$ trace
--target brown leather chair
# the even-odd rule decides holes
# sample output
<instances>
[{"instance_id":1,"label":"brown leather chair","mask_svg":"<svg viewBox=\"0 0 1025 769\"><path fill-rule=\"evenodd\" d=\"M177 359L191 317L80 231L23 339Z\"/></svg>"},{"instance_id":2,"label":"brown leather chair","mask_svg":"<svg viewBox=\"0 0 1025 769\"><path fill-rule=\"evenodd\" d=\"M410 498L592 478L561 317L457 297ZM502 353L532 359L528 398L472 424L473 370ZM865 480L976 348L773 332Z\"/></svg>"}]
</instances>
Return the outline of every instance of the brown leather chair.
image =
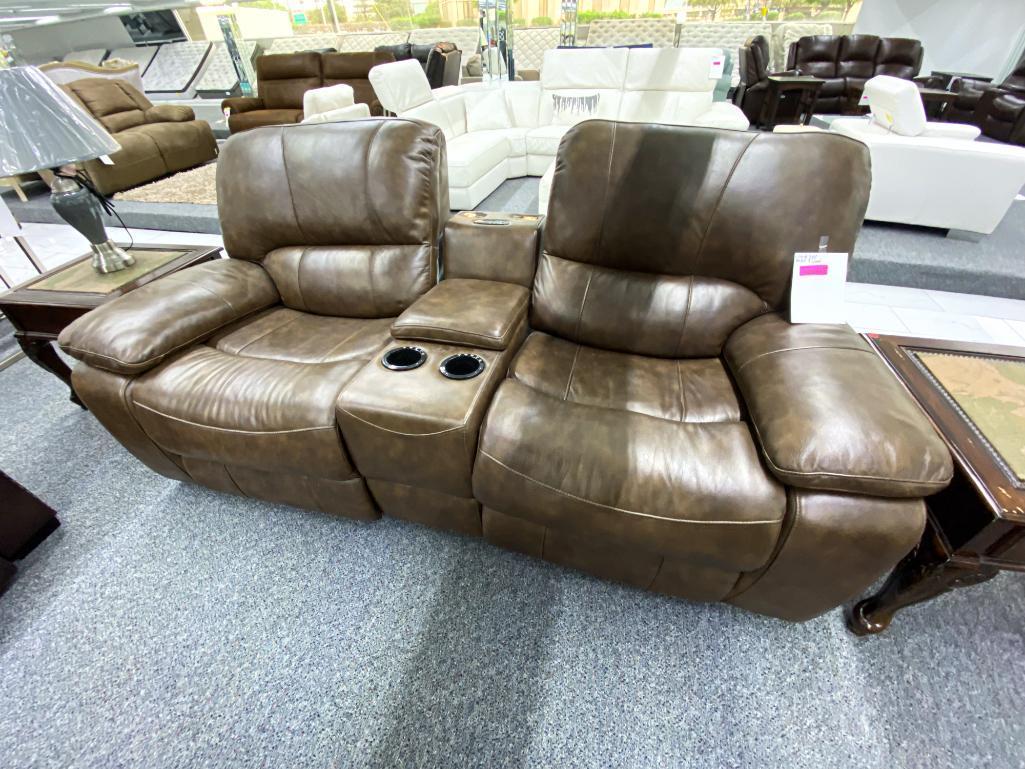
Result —
<instances>
[{"instance_id":1,"label":"brown leather chair","mask_svg":"<svg viewBox=\"0 0 1025 769\"><path fill-rule=\"evenodd\" d=\"M896 564L920 538L925 520L924 496L944 488L952 474L951 457L926 418L867 344L847 326L791 325L784 319L794 252L814 250L824 234L835 251L851 252L867 206L870 174L867 148L835 134L757 134L690 127L586 121L569 130L559 148L543 248L532 287L531 333L514 359L486 414L473 473L473 492L483 506L483 534L493 543L644 588L699 600L723 600L754 611L794 620L810 618L854 596ZM792 191L765 206L766 181Z\"/></svg>"},{"instance_id":2,"label":"brown leather chair","mask_svg":"<svg viewBox=\"0 0 1025 769\"><path fill-rule=\"evenodd\" d=\"M435 89L451 85L458 85L462 53L452 42L441 42L433 44L413 44L407 42L398 44L378 46L374 51L390 54L398 61L416 58L424 70L431 88Z\"/></svg>"},{"instance_id":3,"label":"brown leather chair","mask_svg":"<svg viewBox=\"0 0 1025 769\"><path fill-rule=\"evenodd\" d=\"M943 120L954 122L967 122L977 124L981 129L989 119L1005 122L1006 114L994 115L991 119L989 113L995 99L1002 95L1009 95L1018 99L1025 98L1025 57L1023 57L1008 76L1001 83L997 84L966 78L955 78L950 88L957 93L955 99L947 104L942 115ZM998 110L1005 114L1007 101Z\"/></svg>"},{"instance_id":4,"label":"brown leather chair","mask_svg":"<svg viewBox=\"0 0 1025 769\"><path fill-rule=\"evenodd\" d=\"M231 134L262 126L299 123L303 118L303 98L306 91L325 86L347 84L353 87L355 102L368 104L372 115L382 115L382 110L368 79L369 70L374 66L394 60L389 55L377 53L345 53L308 51L297 53L261 55L256 61L259 97L233 97L222 101L222 109L230 109L228 123Z\"/></svg>"},{"instance_id":5,"label":"brown leather chair","mask_svg":"<svg viewBox=\"0 0 1025 769\"><path fill-rule=\"evenodd\" d=\"M803 37L792 43L788 51L787 68L803 75L811 75L825 80L816 104L816 111L820 113L855 113L860 111L858 104L865 82L876 75L887 75L913 80L920 71L924 50L920 41L906 38L882 38L872 35L816 35Z\"/></svg>"},{"instance_id":6,"label":"brown leather chair","mask_svg":"<svg viewBox=\"0 0 1025 769\"><path fill-rule=\"evenodd\" d=\"M770 74L797 75L796 71L786 71L778 73L769 73L770 46L766 37L758 35L748 40L739 50L739 64L740 82L733 95L733 103L741 109L752 124L757 125L761 118L761 114L768 89L768 78ZM794 115L797 108L797 101L792 93L783 93L780 105L777 110L777 117L782 118Z\"/></svg>"},{"instance_id":7,"label":"brown leather chair","mask_svg":"<svg viewBox=\"0 0 1025 769\"><path fill-rule=\"evenodd\" d=\"M104 78L83 78L60 86L108 130L122 148L110 156L111 165L93 159L78 164L88 175L99 192L110 194L152 181L162 176L206 163L217 156L217 144L207 121L196 120L193 110L186 106L162 104L155 106L143 94L123 80Z\"/></svg>"},{"instance_id":8,"label":"brown leather chair","mask_svg":"<svg viewBox=\"0 0 1025 769\"><path fill-rule=\"evenodd\" d=\"M221 225L228 258L190 268L143 287L80 318L61 333L60 345L81 361L72 372L75 391L110 432L154 471L223 491L367 520L379 513L341 438L334 407L341 388L387 343L392 320L436 283L439 236L448 208L444 136L437 127L402 119L370 119L343 123L261 128L228 140L218 166L218 190Z\"/></svg>"}]
</instances>

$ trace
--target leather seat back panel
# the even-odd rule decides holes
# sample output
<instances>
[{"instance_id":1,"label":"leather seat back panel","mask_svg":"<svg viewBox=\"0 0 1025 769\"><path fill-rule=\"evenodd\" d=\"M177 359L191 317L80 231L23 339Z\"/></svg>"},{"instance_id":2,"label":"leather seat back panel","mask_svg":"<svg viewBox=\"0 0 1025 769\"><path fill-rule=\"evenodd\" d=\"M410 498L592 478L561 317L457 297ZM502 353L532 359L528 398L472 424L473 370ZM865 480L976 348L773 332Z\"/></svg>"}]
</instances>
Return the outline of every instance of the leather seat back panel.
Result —
<instances>
[{"instance_id":1,"label":"leather seat back panel","mask_svg":"<svg viewBox=\"0 0 1025 769\"><path fill-rule=\"evenodd\" d=\"M298 272L279 286L289 306L323 313L372 317L395 316L436 281L437 246L448 206L444 136L438 128L406 119L370 119L343 123L270 127L231 137L221 152L217 178L219 199L228 203L218 209L226 248L232 257L259 260L275 249L298 245L309 250ZM307 292L300 301L296 287Z\"/></svg>"},{"instance_id":2,"label":"leather seat back panel","mask_svg":"<svg viewBox=\"0 0 1025 769\"><path fill-rule=\"evenodd\" d=\"M536 274L533 295L532 327L552 333L565 339L606 349L663 357L717 357L730 333L739 325L767 310L765 302L743 286L720 279L690 276L670 276L603 268L564 259L543 252Z\"/></svg>"},{"instance_id":3,"label":"leather seat back panel","mask_svg":"<svg viewBox=\"0 0 1025 769\"><path fill-rule=\"evenodd\" d=\"M692 127L587 121L571 128L564 137L555 171L545 237L546 254L574 262L650 274L653 280L695 276L730 281L748 289L772 307L780 307L785 301L795 251L816 251L821 236L828 236L831 250L851 252L863 217L869 183L867 148L860 143L827 134L753 134ZM548 303L562 301L552 291L534 291L538 317L560 317L564 312ZM766 177L786 185L793 193L767 204L763 192ZM613 323L629 324L635 305L602 307ZM652 344L637 340L651 354L706 354L710 352L684 353L661 340L655 353ZM803 170L809 166L823 170L809 178ZM850 179L850 184L835 185L836 178Z\"/></svg>"},{"instance_id":4,"label":"leather seat back panel","mask_svg":"<svg viewBox=\"0 0 1025 769\"><path fill-rule=\"evenodd\" d=\"M430 243L413 245L391 245L287 247L273 250L263 261L263 265L279 290L283 303L288 307L313 313L354 318L394 318L436 283L436 250Z\"/></svg>"}]
</instances>

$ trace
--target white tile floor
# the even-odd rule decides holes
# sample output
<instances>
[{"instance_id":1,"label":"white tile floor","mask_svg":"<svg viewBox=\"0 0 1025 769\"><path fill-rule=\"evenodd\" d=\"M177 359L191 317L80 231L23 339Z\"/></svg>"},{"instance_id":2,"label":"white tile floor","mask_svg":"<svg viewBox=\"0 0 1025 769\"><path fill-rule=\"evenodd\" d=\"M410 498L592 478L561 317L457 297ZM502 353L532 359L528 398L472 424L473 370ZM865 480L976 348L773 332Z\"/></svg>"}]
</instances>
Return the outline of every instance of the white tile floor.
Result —
<instances>
[{"instance_id":1,"label":"white tile floor","mask_svg":"<svg viewBox=\"0 0 1025 769\"><path fill-rule=\"evenodd\" d=\"M891 286L849 283L846 290L847 321L857 330L883 333L1010 345L1025 347L1025 301ZM69 226L55 224L25 224L24 235L47 268L53 268L87 251L87 242ZM132 229L131 233L139 243L171 243L189 245L223 245L219 235ZM4 239L0 243L0 267L17 282L26 280L36 274L14 242ZM109 233L118 243L126 240L125 230L112 228Z\"/></svg>"}]
</instances>

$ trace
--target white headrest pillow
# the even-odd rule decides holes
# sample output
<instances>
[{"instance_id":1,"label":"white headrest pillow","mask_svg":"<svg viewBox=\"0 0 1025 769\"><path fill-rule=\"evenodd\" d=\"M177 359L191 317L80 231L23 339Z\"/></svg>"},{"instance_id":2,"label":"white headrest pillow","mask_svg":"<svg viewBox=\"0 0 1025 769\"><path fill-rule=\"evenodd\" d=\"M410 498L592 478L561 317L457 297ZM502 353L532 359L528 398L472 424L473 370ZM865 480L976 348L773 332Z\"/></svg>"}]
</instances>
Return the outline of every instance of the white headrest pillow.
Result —
<instances>
[{"instance_id":1,"label":"white headrest pillow","mask_svg":"<svg viewBox=\"0 0 1025 769\"><path fill-rule=\"evenodd\" d=\"M864 87L864 92L868 99L873 121L894 133L905 136L918 136L926 129L927 123L924 107L917 86L911 81L890 76L878 76L868 80Z\"/></svg>"},{"instance_id":2,"label":"white headrest pillow","mask_svg":"<svg viewBox=\"0 0 1025 769\"><path fill-rule=\"evenodd\" d=\"M368 78L383 108L388 111L397 114L429 102L433 99L429 82L418 60L414 59L406 60L378 65L369 70Z\"/></svg>"}]
</instances>

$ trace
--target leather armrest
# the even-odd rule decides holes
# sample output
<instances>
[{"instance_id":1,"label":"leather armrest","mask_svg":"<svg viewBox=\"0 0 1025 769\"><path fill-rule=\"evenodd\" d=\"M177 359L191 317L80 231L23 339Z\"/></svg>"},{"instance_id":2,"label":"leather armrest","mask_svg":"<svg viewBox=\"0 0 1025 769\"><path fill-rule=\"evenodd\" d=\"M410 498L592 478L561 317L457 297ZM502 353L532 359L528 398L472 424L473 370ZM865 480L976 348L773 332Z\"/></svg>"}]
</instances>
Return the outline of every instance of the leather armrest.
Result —
<instances>
[{"instance_id":1,"label":"leather armrest","mask_svg":"<svg viewBox=\"0 0 1025 769\"><path fill-rule=\"evenodd\" d=\"M444 277L449 278L467 278L515 283L531 289L540 249L544 217L502 213L489 213L466 211L452 216L445 225L443 247ZM504 225L479 224L482 219L506 221Z\"/></svg>"},{"instance_id":2,"label":"leather armrest","mask_svg":"<svg viewBox=\"0 0 1025 769\"><path fill-rule=\"evenodd\" d=\"M254 263L233 259L222 259L185 269L148 284L93 310L75 321L60 334L59 345L70 355L94 367L121 374L134 375L152 368L170 355L210 336L224 326L279 301L279 295L271 279L262 267Z\"/></svg>"},{"instance_id":3,"label":"leather armrest","mask_svg":"<svg viewBox=\"0 0 1025 769\"><path fill-rule=\"evenodd\" d=\"M233 97L222 100L221 105L221 110L230 109L233 114L238 113L242 113L250 111L264 109L264 104L262 98L258 97L244 97Z\"/></svg>"},{"instance_id":4,"label":"leather armrest","mask_svg":"<svg viewBox=\"0 0 1025 769\"><path fill-rule=\"evenodd\" d=\"M176 122L187 122L195 120L195 114L192 108L182 105L174 105L166 104L164 105L157 105L149 108L144 111L144 118L147 123Z\"/></svg>"},{"instance_id":5,"label":"leather armrest","mask_svg":"<svg viewBox=\"0 0 1025 769\"><path fill-rule=\"evenodd\" d=\"M428 341L500 350L506 349L526 317L530 294L525 287L503 282L469 279L447 279L439 283L402 313L391 326L392 336L397 339Z\"/></svg>"},{"instance_id":6,"label":"leather armrest","mask_svg":"<svg viewBox=\"0 0 1025 769\"><path fill-rule=\"evenodd\" d=\"M723 354L747 405L752 426L770 470L784 483L796 487L892 497L923 497L946 487L953 473L950 453L922 411L868 343L847 326L791 325L776 314L766 314L739 327L728 340Z\"/></svg>"}]
</instances>

